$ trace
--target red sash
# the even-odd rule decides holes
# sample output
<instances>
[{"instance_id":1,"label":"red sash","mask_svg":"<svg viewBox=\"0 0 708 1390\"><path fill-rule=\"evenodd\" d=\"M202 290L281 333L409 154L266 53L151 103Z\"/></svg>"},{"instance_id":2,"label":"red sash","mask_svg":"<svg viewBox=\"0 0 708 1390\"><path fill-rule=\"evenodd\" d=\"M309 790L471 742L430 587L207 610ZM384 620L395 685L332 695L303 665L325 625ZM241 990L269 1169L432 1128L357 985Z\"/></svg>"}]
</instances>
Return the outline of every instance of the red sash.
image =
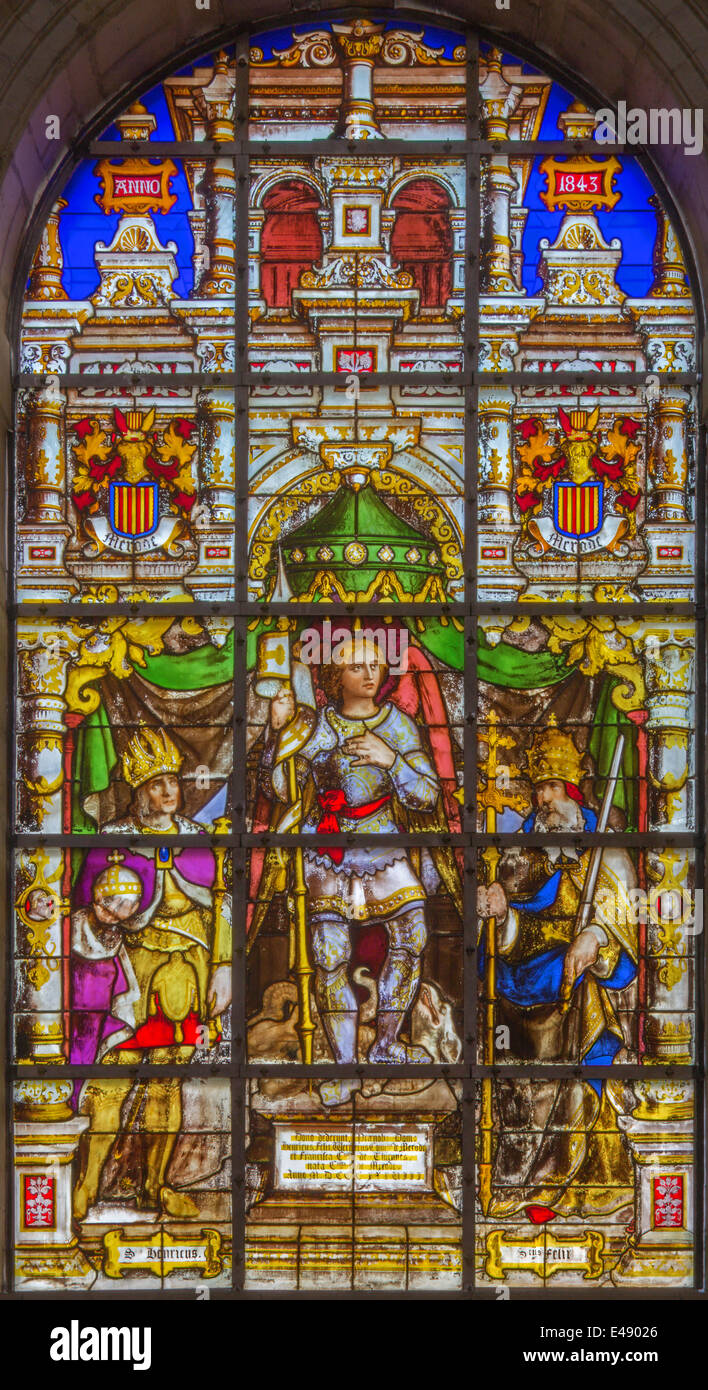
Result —
<instances>
[{"instance_id":1,"label":"red sash","mask_svg":"<svg viewBox=\"0 0 708 1390\"><path fill-rule=\"evenodd\" d=\"M318 793L318 800L323 813L317 827L317 833L336 834L341 832L339 816L343 815L349 819L359 820L373 814L391 800L391 794L387 794L374 801L355 807L350 806L342 790L335 790ZM318 856L328 855L336 865L341 864L345 850L340 847L320 847L315 850Z\"/></svg>"}]
</instances>

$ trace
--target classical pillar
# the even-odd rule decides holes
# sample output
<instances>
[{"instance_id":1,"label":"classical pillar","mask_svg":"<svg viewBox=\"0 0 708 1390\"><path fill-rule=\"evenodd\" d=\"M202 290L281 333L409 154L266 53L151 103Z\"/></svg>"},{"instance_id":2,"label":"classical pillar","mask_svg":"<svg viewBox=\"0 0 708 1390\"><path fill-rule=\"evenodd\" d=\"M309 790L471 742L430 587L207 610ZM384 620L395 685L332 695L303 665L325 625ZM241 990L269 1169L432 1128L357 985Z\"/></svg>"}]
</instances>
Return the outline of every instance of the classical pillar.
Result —
<instances>
[{"instance_id":1,"label":"classical pillar","mask_svg":"<svg viewBox=\"0 0 708 1390\"><path fill-rule=\"evenodd\" d=\"M38 849L18 852L17 867L19 881L15 907L15 1061L60 1064L65 1061L64 992L64 973L67 960L65 926L68 922L69 903L62 897L66 868L63 849Z\"/></svg>"},{"instance_id":2,"label":"classical pillar","mask_svg":"<svg viewBox=\"0 0 708 1390\"><path fill-rule=\"evenodd\" d=\"M81 1133L89 1126L88 1118L76 1117L70 1103L74 1090L73 1080L26 1079L16 1084L14 1133L16 1278L20 1287L41 1288L61 1278L65 1287L84 1287L95 1279L95 1273L80 1251L71 1224L72 1166ZM16 1000L15 1056L18 1062L60 1066L66 1062L69 1000L67 981L70 921L68 851L40 846L18 853L15 908ZM68 625L24 623L18 633L18 717L23 801L20 807L20 828L55 832L66 830L62 815L64 780L65 699L68 660L78 644Z\"/></svg>"},{"instance_id":3,"label":"classical pillar","mask_svg":"<svg viewBox=\"0 0 708 1390\"><path fill-rule=\"evenodd\" d=\"M653 297L662 298L692 298L686 279L686 265L678 239L671 223L665 212L660 199L655 194L647 199L656 212L657 228L653 252L653 262L654 280L650 292Z\"/></svg>"},{"instance_id":4,"label":"classical pillar","mask_svg":"<svg viewBox=\"0 0 708 1390\"><path fill-rule=\"evenodd\" d=\"M694 1145L693 1086L690 1080L667 1079L658 1081L636 1081L631 1084L638 1102L631 1114L618 1116L618 1124L625 1137L634 1162L635 1178L634 1228L620 1261L610 1277L614 1285L641 1288L649 1284L654 1287L690 1287L693 1275L693 1155Z\"/></svg>"},{"instance_id":5,"label":"classical pillar","mask_svg":"<svg viewBox=\"0 0 708 1390\"><path fill-rule=\"evenodd\" d=\"M648 767L650 820L649 828L653 830L681 831L693 829L694 797L689 775L689 733L694 723L693 697L695 632L691 624L675 622L660 624L647 622L639 640L644 654L648 717L646 726L649 739Z\"/></svg>"},{"instance_id":6,"label":"classical pillar","mask_svg":"<svg viewBox=\"0 0 708 1390\"><path fill-rule=\"evenodd\" d=\"M692 944L695 926L689 891L690 862L687 853L669 847L649 851L647 867L650 890L646 926L646 1010L644 1024L646 1064L676 1065L676 1078L632 1082L637 1104L630 1114L617 1116L632 1156L635 1174L635 1227L611 1280L618 1285L640 1287L650 1281L653 1285L683 1287L691 1283L693 1256L693 1162L694 1138L692 1081L681 1079L681 1067L694 1061L689 1012L693 995ZM692 811L688 788L688 732L692 724L693 634L688 624L648 624L640 639L645 659L649 737L650 829L684 829L690 825Z\"/></svg>"},{"instance_id":7,"label":"classical pillar","mask_svg":"<svg viewBox=\"0 0 708 1390\"><path fill-rule=\"evenodd\" d=\"M25 1080L15 1086L14 1157L14 1231L16 1288L56 1288L59 1279L63 1288L86 1288L95 1281L96 1273L79 1248L72 1227L73 1164L81 1135L89 1126L89 1118L76 1116L69 1103L74 1089L73 1081Z\"/></svg>"},{"instance_id":8,"label":"classical pillar","mask_svg":"<svg viewBox=\"0 0 708 1390\"><path fill-rule=\"evenodd\" d=\"M214 522L233 526L235 513L234 436L234 416L235 412L233 392L226 388L207 387L201 391L198 398L200 429L200 464L202 491L202 499L209 508Z\"/></svg>"},{"instance_id":9,"label":"classical pillar","mask_svg":"<svg viewBox=\"0 0 708 1390\"><path fill-rule=\"evenodd\" d=\"M201 389L198 399L198 412L200 435L200 468L199 505L193 517L193 530L198 546L198 564L185 578L185 583L194 598L205 601L228 597L233 591L233 571L236 563L235 548L235 407L233 390L212 386Z\"/></svg>"},{"instance_id":10,"label":"classical pillar","mask_svg":"<svg viewBox=\"0 0 708 1390\"><path fill-rule=\"evenodd\" d=\"M202 184L205 206L205 240L209 255L209 267L200 288L200 296L221 297L233 296L235 289L235 175L232 157L217 157L208 162ZM234 80L226 53L221 50L216 59L212 81L205 87L202 96L206 117L206 131L208 139L215 142L233 142L235 137L233 116Z\"/></svg>"},{"instance_id":11,"label":"classical pillar","mask_svg":"<svg viewBox=\"0 0 708 1390\"><path fill-rule=\"evenodd\" d=\"M266 213L262 207L251 207L249 211L248 254L248 288L250 312L253 317L253 309L258 310L256 317L260 317L265 308L262 290L261 271L262 258L261 249L261 242Z\"/></svg>"},{"instance_id":12,"label":"classical pillar","mask_svg":"<svg viewBox=\"0 0 708 1390\"><path fill-rule=\"evenodd\" d=\"M449 218L452 236L452 287L451 298L459 300L461 305L464 305L465 283L465 242L467 214L465 208L450 208Z\"/></svg>"},{"instance_id":13,"label":"classical pillar","mask_svg":"<svg viewBox=\"0 0 708 1390\"><path fill-rule=\"evenodd\" d=\"M193 165L194 195L195 207L187 214L194 241L194 251L192 257L192 261L194 280L194 293L199 295L201 283L208 269L208 255L206 247L206 214L202 199L199 195L199 191L202 187L207 165L205 161Z\"/></svg>"},{"instance_id":14,"label":"classical pillar","mask_svg":"<svg viewBox=\"0 0 708 1390\"><path fill-rule=\"evenodd\" d=\"M686 507L687 457L686 440L687 412L689 404L689 393L676 388L664 388L658 398L653 414L649 463L650 490L648 500L650 522L683 523L687 522Z\"/></svg>"},{"instance_id":15,"label":"classical pillar","mask_svg":"<svg viewBox=\"0 0 708 1390\"><path fill-rule=\"evenodd\" d=\"M340 117L340 133L353 138L382 138L375 119L373 92L373 72L375 59L381 50L384 38L384 26L364 19L332 24L332 29L344 60L343 95Z\"/></svg>"},{"instance_id":16,"label":"classical pillar","mask_svg":"<svg viewBox=\"0 0 708 1390\"><path fill-rule=\"evenodd\" d=\"M56 526L65 527L65 479L66 475L65 414L65 398L56 385L49 385L32 392L28 401L26 416L26 451L23 458L24 467L21 471L26 489L26 506L22 522L35 526L45 523L52 527Z\"/></svg>"},{"instance_id":17,"label":"classical pillar","mask_svg":"<svg viewBox=\"0 0 708 1390\"><path fill-rule=\"evenodd\" d=\"M513 278L517 289L521 290L523 286L522 278L524 260L522 246L523 236L526 222L528 217L529 209L523 206L513 205L510 211L511 261Z\"/></svg>"},{"instance_id":18,"label":"classical pillar","mask_svg":"<svg viewBox=\"0 0 708 1390\"><path fill-rule=\"evenodd\" d=\"M47 301L67 300L68 297L62 285L63 257L59 233L59 223L62 210L68 206L67 201L60 198L53 208L45 224L40 242L33 260L28 283L26 298L33 301Z\"/></svg>"},{"instance_id":19,"label":"classical pillar","mask_svg":"<svg viewBox=\"0 0 708 1390\"><path fill-rule=\"evenodd\" d=\"M503 294L518 291L512 270L511 249L511 199L518 186L511 168L508 156L499 150L484 158L482 201L483 228L482 289L488 292ZM501 65L501 51L492 48L487 58L487 70L480 87L485 138L490 141L508 142L509 119L517 103L520 92L504 80Z\"/></svg>"},{"instance_id":20,"label":"classical pillar","mask_svg":"<svg viewBox=\"0 0 708 1390\"><path fill-rule=\"evenodd\" d=\"M19 817L22 829L29 831L41 830L48 833L62 833L66 828L63 822L63 750L66 733L65 714L65 697L68 661L78 644L68 625L25 623L20 624L17 638L18 654L18 740L21 760Z\"/></svg>"},{"instance_id":21,"label":"classical pillar","mask_svg":"<svg viewBox=\"0 0 708 1390\"><path fill-rule=\"evenodd\" d=\"M648 851L647 868L650 892L646 931L647 948L645 1039L647 1057L662 1063L688 1063L693 1060L690 1012L693 990L693 921L689 856L684 850L668 847ZM695 800L690 779L689 735L694 722L694 632L689 624L648 625L641 637L647 690L648 777L649 826L650 830L687 830L693 826Z\"/></svg>"},{"instance_id":22,"label":"classical pillar","mask_svg":"<svg viewBox=\"0 0 708 1390\"><path fill-rule=\"evenodd\" d=\"M512 551L517 529L512 513L513 461L513 422L514 393L511 387L481 388L479 397L478 532L477 589L480 598L491 600L501 597L514 599L524 583L512 561Z\"/></svg>"},{"instance_id":23,"label":"classical pillar","mask_svg":"<svg viewBox=\"0 0 708 1390\"><path fill-rule=\"evenodd\" d=\"M479 433L480 449L478 507L480 523L503 527L512 525L511 496L513 481L513 457L512 414L514 397L512 389L496 388L492 391L480 390Z\"/></svg>"}]
</instances>

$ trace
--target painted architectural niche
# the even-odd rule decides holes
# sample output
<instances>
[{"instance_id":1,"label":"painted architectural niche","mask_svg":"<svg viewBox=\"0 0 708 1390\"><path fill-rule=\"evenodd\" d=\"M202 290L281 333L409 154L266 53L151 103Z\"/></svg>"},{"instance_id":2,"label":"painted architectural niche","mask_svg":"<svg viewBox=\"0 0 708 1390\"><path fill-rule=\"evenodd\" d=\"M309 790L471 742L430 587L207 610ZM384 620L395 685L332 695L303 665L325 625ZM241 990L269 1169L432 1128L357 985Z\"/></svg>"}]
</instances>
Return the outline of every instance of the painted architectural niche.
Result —
<instances>
[{"instance_id":1,"label":"painted architectural niche","mask_svg":"<svg viewBox=\"0 0 708 1390\"><path fill-rule=\"evenodd\" d=\"M141 1290L232 1279L232 1202L247 1202L246 1288L463 1289L463 1204L477 1201L476 1285L682 1287L691 1283L695 934L694 851L668 840L696 825L695 624L664 604L695 599L695 312L676 230L637 161L612 154L529 155L523 141L591 136L593 116L546 75L483 42L476 75L461 34L399 20L322 20L250 39L248 219L238 223L236 166L212 144L236 139L236 52L227 45L141 95L105 134L126 150L79 166L50 215L31 266L22 318L17 423L16 591L16 654L15 1061L77 1068L50 1082L29 1075L15 1087L17 1287ZM246 1028L231 1021L232 903L245 923ZM477 927L466 872L480 832L517 834L514 845L479 853ZM478 1052L464 1007L463 947L477 946ZM469 295L468 231L474 198L480 206L479 295ZM478 77L486 155L461 151ZM229 1067L248 1061L264 1072L242 1083L242 1112L231 1115ZM653 836L650 847L592 848L597 830ZM133 141L193 141L189 156L134 154ZM473 597L499 605L466 641L464 607ZM463 1184L462 1143L475 1120L476 1188ZM234 827L257 837L240 859L212 835ZM478 556L466 558L465 498L477 506ZM245 1124L245 1172L231 1174L231 1129ZM246 759L234 759L233 708L246 714ZM478 458L465 457L466 410L477 409ZM474 1104L464 1104L462 1077L471 1062L482 1070ZM636 1068L634 1080L583 1075L618 1061ZM537 1076L538 1063L573 1062L574 1078ZM256 377L237 409L233 383L246 368ZM642 1079L645 1063L673 1066L672 1078ZM317 144L336 135L356 143L335 154ZM316 1075L294 1075L287 1064L325 1065ZM87 841L49 847L47 833ZM526 600L569 607L529 613ZM265 146L297 140L292 157ZM543 828L548 846L523 840Z\"/></svg>"}]
</instances>

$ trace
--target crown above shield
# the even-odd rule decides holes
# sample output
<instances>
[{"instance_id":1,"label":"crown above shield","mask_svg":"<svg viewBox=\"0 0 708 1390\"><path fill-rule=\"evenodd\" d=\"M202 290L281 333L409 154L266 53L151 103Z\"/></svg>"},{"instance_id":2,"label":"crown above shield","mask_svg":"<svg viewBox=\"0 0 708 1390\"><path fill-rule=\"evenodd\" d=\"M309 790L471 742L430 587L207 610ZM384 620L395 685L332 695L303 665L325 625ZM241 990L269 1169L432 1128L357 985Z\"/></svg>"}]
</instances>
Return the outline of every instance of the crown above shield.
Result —
<instances>
[{"instance_id":1,"label":"crown above shield","mask_svg":"<svg viewBox=\"0 0 708 1390\"><path fill-rule=\"evenodd\" d=\"M132 788L136 788L155 777L166 774L177 775L184 759L175 745L164 730L145 727L134 734L122 756L122 766L124 779Z\"/></svg>"}]
</instances>

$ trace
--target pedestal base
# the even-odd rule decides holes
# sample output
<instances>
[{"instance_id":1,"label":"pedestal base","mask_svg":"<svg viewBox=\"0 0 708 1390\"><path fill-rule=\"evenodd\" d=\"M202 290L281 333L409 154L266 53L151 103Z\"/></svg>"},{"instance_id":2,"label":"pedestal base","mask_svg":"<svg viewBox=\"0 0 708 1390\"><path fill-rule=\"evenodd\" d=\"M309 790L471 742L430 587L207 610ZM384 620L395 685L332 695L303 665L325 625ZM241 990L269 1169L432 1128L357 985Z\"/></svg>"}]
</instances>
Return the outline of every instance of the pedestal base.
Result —
<instances>
[{"instance_id":1,"label":"pedestal base","mask_svg":"<svg viewBox=\"0 0 708 1390\"><path fill-rule=\"evenodd\" d=\"M15 1256L15 1286L16 1290L50 1288L56 1291L58 1285L63 1289L87 1289L96 1282L97 1272L75 1239L69 1246L45 1246L29 1248L17 1248Z\"/></svg>"},{"instance_id":2,"label":"pedestal base","mask_svg":"<svg viewBox=\"0 0 708 1390\"><path fill-rule=\"evenodd\" d=\"M661 1105L657 1103L655 1117L643 1118L635 1114L617 1117L619 1125L625 1135L632 1154L636 1175L635 1202L635 1232L612 1277L612 1282L619 1286L689 1287L693 1281L692 1189L694 1129L692 1120L664 1118Z\"/></svg>"}]
</instances>

